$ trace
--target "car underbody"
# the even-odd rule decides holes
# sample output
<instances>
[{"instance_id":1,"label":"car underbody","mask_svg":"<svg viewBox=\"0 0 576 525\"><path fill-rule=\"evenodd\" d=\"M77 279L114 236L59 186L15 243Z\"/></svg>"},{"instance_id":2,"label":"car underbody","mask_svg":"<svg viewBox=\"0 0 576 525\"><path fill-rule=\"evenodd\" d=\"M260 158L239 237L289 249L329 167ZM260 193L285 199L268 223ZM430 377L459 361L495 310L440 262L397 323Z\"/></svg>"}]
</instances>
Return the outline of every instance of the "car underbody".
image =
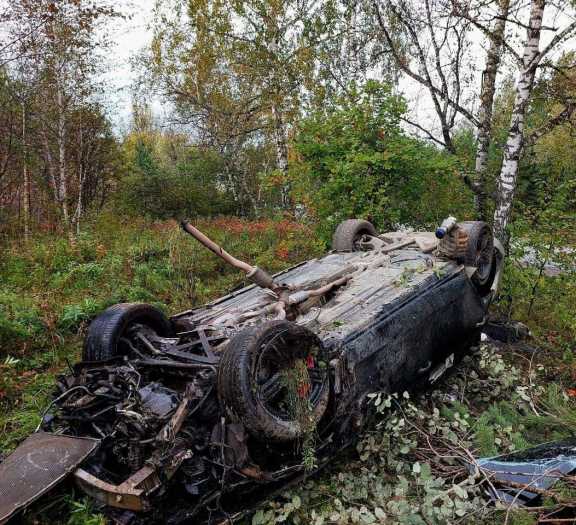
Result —
<instances>
[{"instance_id":1,"label":"car underbody","mask_svg":"<svg viewBox=\"0 0 576 525\"><path fill-rule=\"evenodd\" d=\"M430 386L477 342L490 302L496 290L503 254L478 223L457 223L440 242L432 233L377 233L369 223L353 220L344 222L334 236L333 250L322 258L307 261L274 276L235 259L187 223L183 228L216 254L244 271L253 283L209 304L167 318L150 305L119 304L111 307L91 324L86 340L83 360L58 379L57 390L37 433L28 438L30 446L39 448L37 462L23 462L21 448L0 465L0 476L9 466L15 480L0 493L0 524L70 472L81 489L105 506L106 513L118 523L225 523L233 520L259 501L328 463L339 451L354 442L370 414L369 394L376 392L400 392ZM35 480L34 465L58 462L63 448L37 445L51 439L79 439L77 450L59 463L49 480L45 475L30 494L18 489L18 479ZM23 463L30 466L24 475L17 473Z\"/></svg>"}]
</instances>

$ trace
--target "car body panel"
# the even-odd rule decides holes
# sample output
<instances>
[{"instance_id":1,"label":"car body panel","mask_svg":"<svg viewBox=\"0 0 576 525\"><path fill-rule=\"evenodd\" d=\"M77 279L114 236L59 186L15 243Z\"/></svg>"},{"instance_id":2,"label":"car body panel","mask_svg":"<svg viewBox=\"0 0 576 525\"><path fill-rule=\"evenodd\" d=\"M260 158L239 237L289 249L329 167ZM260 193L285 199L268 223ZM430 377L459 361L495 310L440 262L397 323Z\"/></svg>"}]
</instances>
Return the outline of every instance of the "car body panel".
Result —
<instances>
[{"instance_id":1,"label":"car body panel","mask_svg":"<svg viewBox=\"0 0 576 525\"><path fill-rule=\"evenodd\" d=\"M22 444L0 464L0 524L4 524L21 509L25 508L42 495L47 492L75 470L99 445L99 440L59 435L43 432L38 432L28 436Z\"/></svg>"}]
</instances>

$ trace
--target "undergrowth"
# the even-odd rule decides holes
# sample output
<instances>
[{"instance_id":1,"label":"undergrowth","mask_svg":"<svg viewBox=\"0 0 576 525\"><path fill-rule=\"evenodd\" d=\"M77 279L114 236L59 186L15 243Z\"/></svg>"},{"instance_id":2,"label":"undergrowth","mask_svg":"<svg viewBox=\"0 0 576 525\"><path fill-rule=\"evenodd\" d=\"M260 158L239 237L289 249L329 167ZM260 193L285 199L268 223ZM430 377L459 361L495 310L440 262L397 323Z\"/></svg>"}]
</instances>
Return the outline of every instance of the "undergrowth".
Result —
<instances>
[{"instance_id":1,"label":"undergrowth","mask_svg":"<svg viewBox=\"0 0 576 525\"><path fill-rule=\"evenodd\" d=\"M91 230L82 234L73 246L64 239L51 236L37 237L27 245L17 241L7 246L0 255L0 453L9 451L37 426L39 415L51 392L55 374L80 357L81 340L89 322L107 307L118 302L149 302L169 313L175 313L211 300L243 284L243 275L212 254L183 232L174 221L150 223L142 219L123 224L114 215L101 216ZM307 227L286 220L250 222L233 218L199 221L199 227L236 256L273 272L277 272L320 253L322 246Z\"/></svg>"}]
</instances>

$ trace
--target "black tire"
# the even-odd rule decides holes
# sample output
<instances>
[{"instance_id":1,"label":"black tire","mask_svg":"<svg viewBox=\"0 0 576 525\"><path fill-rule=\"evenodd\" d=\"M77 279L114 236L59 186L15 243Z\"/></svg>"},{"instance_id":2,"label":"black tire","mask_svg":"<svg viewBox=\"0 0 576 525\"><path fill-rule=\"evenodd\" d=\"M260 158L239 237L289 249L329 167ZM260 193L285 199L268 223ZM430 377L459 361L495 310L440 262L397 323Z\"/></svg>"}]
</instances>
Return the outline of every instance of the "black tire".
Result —
<instances>
[{"instance_id":1,"label":"black tire","mask_svg":"<svg viewBox=\"0 0 576 525\"><path fill-rule=\"evenodd\" d=\"M480 221L458 222L458 227L463 229L468 233L468 238L465 255L462 262L466 266L476 267L477 271L471 276L471 280L480 293L484 294L489 292L494 280L496 274L495 251L493 240L492 230L487 223Z\"/></svg>"},{"instance_id":2,"label":"black tire","mask_svg":"<svg viewBox=\"0 0 576 525\"><path fill-rule=\"evenodd\" d=\"M310 330L288 321L270 321L255 327L246 328L231 339L221 359L218 374L218 394L224 409L236 420L242 423L251 435L261 441L284 442L300 439L311 429L305 428L294 415L274 405L280 397L280 407L288 389L282 381L282 374L296 369L292 367L298 359L308 363L306 369L308 374L306 391L302 394L298 386L298 395L309 407L306 416L314 429L326 411L330 394L328 366L321 341ZM269 384L275 393L271 399L266 399L264 388ZM310 358L314 364L310 366Z\"/></svg>"},{"instance_id":3,"label":"black tire","mask_svg":"<svg viewBox=\"0 0 576 525\"><path fill-rule=\"evenodd\" d=\"M365 220L353 219L348 219L339 224L333 236L332 243L332 250L339 252L349 252L360 251L357 244L363 235L378 236L375 227L369 222Z\"/></svg>"},{"instance_id":4,"label":"black tire","mask_svg":"<svg viewBox=\"0 0 576 525\"><path fill-rule=\"evenodd\" d=\"M167 337L173 334L170 322L160 310L148 304L122 303L109 307L90 324L83 348L83 360L88 361L98 361L110 359L123 353L118 341L125 335L130 326L136 323L148 326L154 330L160 336Z\"/></svg>"}]
</instances>

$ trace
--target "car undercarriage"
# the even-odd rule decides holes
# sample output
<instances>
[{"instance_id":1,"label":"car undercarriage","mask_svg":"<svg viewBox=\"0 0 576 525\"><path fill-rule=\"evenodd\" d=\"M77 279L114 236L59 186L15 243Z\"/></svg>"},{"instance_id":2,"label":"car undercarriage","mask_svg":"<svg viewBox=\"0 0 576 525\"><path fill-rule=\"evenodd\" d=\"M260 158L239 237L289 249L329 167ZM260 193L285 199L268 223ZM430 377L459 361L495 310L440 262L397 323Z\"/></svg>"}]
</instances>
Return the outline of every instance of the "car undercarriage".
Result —
<instances>
[{"instance_id":1,"label":"car undercarriage","mask_svg":"<svg viewBox=\"0 0 576 525\"><path fill-rule=\"evenodd\" d=\"M70 473L82 490L104 506L107 515L118 523L229 523L264 498L322 467L342 449L354 443L370 415L369 393L413 390L433 384L476 343L498 283L504 253L484 223L448 221L440 232L393 232L378 234L369 222L352 219L341 224L335 234L331 252L273 276L233 257L187 222L182 228L215 254L246 273L252 283L206 305L168 317L151 305L122 303L109 308L91 323L85 342L83 360L58 378L55 395L28 447L38 449L38 463L57 463L51 478L36 479L33 465L22 475L22 448L0 465L0 475L10 467L14 480L4 483L0 496L0 524ZM51 439L78 440L77 451L61 461L63 446L43 446ZM24 482L37 489L21 490Z\"/></svg>"}]
</instances>

